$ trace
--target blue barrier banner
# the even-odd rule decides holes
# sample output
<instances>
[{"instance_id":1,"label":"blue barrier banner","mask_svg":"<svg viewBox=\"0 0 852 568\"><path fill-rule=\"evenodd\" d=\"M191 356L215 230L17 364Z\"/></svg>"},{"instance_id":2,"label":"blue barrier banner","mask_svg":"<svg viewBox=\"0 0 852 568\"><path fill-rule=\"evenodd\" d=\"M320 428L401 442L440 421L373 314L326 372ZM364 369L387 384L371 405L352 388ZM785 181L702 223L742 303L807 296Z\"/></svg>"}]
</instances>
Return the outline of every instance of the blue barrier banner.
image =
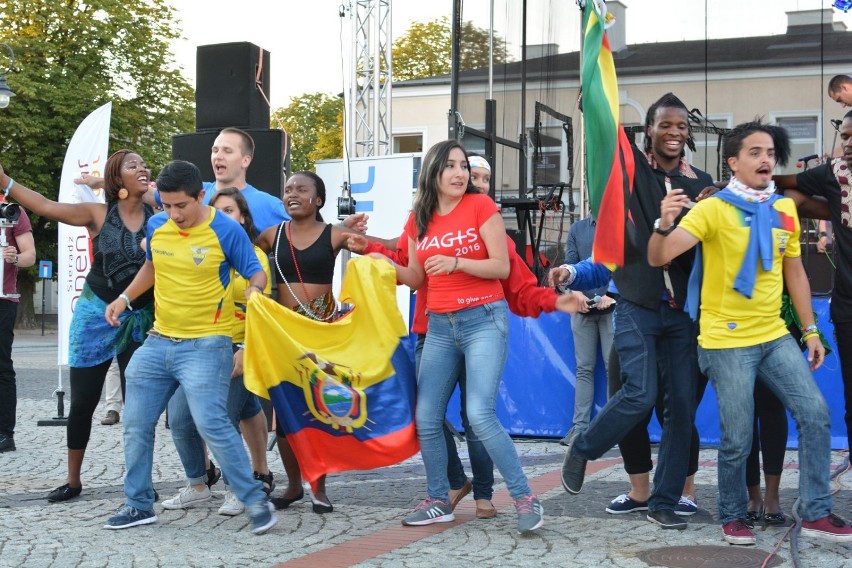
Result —
<instances>
[{"instance_id":1,"label":"blue barrier banner","mask_svg":"<svg viewBox=\"0 0 852 568\"><path fill-rule=\"evenodd\" d=\"M576 367L569 315L557 313L545 314L536 319L522 318L510 314L509 353L503 379L498 393L497 414L507 431L514 436L561 438L571 426L573 413L576 378ZM812 302L822 330L834 351L813 375L831 410L831 444L834 449L846 448L847 440L845 431L843 386L833 327L829 317L829 299L815 297ZM696 415L696 422L702 445L718 446L720 439L718 408L713 387L709 384ZM593 417L606 403L606 377L602 354L599 350L595 373L595 395ZM461 431L459 395L457 390L450 401L447 416L451 423ZM659 442L661 430L655 416L648 427L652 441ZM797 448L797 431L793 420L788 416L790 422L788 447Z\"/></svg>"}]
</instances>

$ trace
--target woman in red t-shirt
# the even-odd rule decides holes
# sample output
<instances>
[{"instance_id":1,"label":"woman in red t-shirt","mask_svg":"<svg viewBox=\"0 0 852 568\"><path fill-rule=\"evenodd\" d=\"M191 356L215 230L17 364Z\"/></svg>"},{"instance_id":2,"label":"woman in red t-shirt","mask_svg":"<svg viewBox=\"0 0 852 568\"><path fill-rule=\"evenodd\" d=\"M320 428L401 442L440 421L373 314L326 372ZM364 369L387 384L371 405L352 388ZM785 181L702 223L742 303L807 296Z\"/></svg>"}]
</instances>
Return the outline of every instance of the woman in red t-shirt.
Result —
<instances>
[{"instance_id":1,"label":"woman in red t-shirt","mask_svg":"<svg viewBox=\"0 0 852 568\"><path fill-rule=\"evenodd\" d=\"M406 224L409 252L409 267L397 267L397 280L416 289L424 285L428 287L427 309L429 324L419 369L416 425L427 477L427 497L402 523L416 526L455 520L448 496L450 487L447 477L447 450L442 431L448 401L463 365L467 376L466 411L471 429L483 444L503 477L518 512L518 530L523 533L537 529L543 523L543 509L528 485L513 444L496 416L496 398L506 360L508 329L507 308L500 279L508 277L509 265L506 235L499 209L488 196L469 191L469 169L464 147L452 140L434 145L424 157L413 211Z\"/></svg>"}]
</instances>

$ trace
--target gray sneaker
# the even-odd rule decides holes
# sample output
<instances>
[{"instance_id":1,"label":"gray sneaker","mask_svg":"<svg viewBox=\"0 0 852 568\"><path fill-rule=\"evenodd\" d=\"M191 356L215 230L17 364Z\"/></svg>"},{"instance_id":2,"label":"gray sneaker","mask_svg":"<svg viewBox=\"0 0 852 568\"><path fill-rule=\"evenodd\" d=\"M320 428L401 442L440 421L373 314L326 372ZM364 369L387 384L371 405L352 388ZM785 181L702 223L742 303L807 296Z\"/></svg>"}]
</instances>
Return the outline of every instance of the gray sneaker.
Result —
<instances>
[{"instance_id":1,"label":"gray sneaker","mask_svg":"<svg viewBox=\"0 0 852 568\"><path fill-rule=\"evenodd\" d=\"M135 526L149 524L156 522L158 518L154 511L145 511L137 509L128 505L123 505L107 522L103 528L113 530L129 528Z\"/></svg>"},{"instance_id":2,"label":"gray sneaker","mask_svg":"<svg viewBox=\"0 0 852 568\"><path fill-rule=\"evenodd\" d=\"M419 526L428 525L436 523L451 522L455 519L452 508L449 503L439 500L435 500L428 498L417 505L414 511L403 520L402 524L408 526Z\"/></svg>"},{"instance_id":3,"label":"gray sneaker","mask_svg":"<svg viewBox=\"0 0 852 568\"><path fill-rule=\"evenodd\" d=\"M518 533L523 534L531 532L539 528L543 525L543 518L544 510L542 505L535 495L530 496L513 501L518 515Z\"/></svg>"},{"instance_id":4,"label":"gray sneaker","mask_svg":"<svg viewBox=\"0 0 852 568\"><path fill-rule=\"evenodd\" d=\"M163 501L163 507L170 510L186 509L210 500L212 496L209 488L205 487L200 491L195 490L191 485L188 485L177 494L174 498Z\"/></svg>"},{"instance_id":5,"label":"gray sneaker","mask_svg":"<svg viewBox=\"0 0 852 568\"><path fill-rule=\"evenodd\" d=\"M265 500L248 507L248 514L251 520L251 530L253 534L258 535L263 534L273 527L277 522L277 518L274 513L274 506L269 502Z\"/></svg>"}]
</instances>

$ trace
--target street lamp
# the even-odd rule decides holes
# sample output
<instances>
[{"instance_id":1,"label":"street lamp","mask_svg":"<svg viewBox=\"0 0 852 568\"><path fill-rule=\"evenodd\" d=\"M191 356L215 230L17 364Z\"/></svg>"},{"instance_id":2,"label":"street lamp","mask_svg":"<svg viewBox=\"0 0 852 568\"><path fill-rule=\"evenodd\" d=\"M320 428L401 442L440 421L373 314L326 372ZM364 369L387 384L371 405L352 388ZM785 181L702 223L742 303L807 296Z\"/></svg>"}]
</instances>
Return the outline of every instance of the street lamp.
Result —
<instances>
[{"instance_id":1,"label":"street lamp","mask_svg":"<svg viewBox=\"0 0 852 568\"><path fill-rule=\"evenodd\" d=\"M14 63L15 57L12 47L4 43L0 43L0 46L5 47L9 51L11 58L9 65L6 71L0 72L0 109L6 108L9 104L11 96L12 97L16 95L9 89L6 79L6 73L10 72Z\"/></svg>"}]
</instances>

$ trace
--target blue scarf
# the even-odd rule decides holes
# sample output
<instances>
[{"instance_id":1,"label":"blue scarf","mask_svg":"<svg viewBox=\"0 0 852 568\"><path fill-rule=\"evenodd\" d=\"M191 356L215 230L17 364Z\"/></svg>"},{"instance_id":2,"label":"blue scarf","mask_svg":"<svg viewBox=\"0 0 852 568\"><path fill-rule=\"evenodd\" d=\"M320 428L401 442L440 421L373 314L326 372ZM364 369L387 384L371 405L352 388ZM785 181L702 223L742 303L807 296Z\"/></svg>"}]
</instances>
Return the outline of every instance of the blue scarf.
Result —
<instances>
[{"instance_id":1,"label":"blue scarf","mask_svg":"<svg viewBox=\"0 0 852 568\"><path fill-rule=\"evenodd\" d=\"M774 193L767 199L761 202L747 200L729 189L725 188L712 196L720 199L751 215L751 226L747 248L733 287L737 291L747 298L751 299L757 275L758 258L764 271L770 271L772 267L774 250L772 231L775 216L772 204L781 197ZM688 281L688 293L685 308L693 320L698 320L700 303L700 294L703 277L703 256L700 243L696 249L695 259Z\"/></svg>"}]
</instances>

